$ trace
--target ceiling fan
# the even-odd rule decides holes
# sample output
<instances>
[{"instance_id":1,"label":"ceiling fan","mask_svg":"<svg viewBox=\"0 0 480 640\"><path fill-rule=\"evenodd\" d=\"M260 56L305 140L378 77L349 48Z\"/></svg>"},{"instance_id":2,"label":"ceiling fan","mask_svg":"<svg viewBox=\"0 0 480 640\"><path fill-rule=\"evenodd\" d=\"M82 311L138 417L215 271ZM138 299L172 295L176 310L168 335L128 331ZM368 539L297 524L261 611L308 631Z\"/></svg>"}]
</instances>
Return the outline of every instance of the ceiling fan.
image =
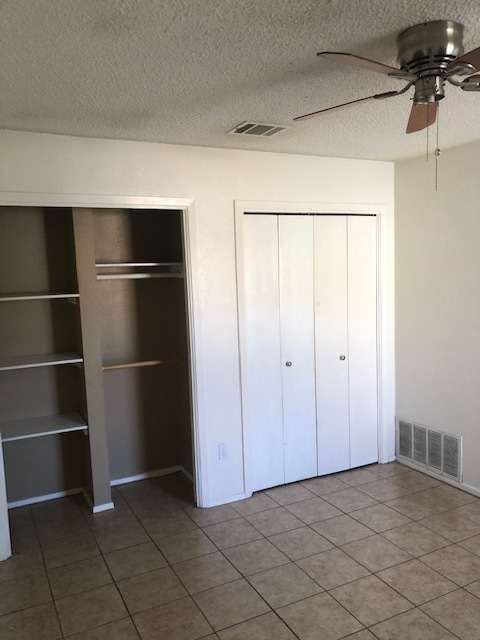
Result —
<instances>
[{"instance_id":1,"label":"ceiling fan","mask_svg":"<svg viewBox=\"0 0 480 640\"><path fill-rule=\"evenodd\" d=\"M396 68L349 53L324 51L316 54L320 57L381 73L406 82L406 86L398 91L390 91L354 100L294 118L295 122L315 117L342 108L371 100L388 99L405 93L414 86L413 104L408 122L406 132L411 133L424 129L436 121L438 102L445 97L445 81L466 91L480 91L480 55L480 47L465 54L463 46L463 25L452 21L439 20L419 24L406 29L397 36L398 57L397 62L400 68Z\"/></svg>"}]
</instances>

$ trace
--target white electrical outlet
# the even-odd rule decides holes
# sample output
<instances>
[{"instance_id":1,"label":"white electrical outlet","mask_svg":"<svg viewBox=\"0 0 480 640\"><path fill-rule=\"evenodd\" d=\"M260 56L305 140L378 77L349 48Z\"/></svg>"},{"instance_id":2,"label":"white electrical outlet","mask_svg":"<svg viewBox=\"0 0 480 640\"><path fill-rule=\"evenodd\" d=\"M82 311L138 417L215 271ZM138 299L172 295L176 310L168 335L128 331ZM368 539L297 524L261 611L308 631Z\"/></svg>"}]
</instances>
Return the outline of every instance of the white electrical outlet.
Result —
<instances>
[{"instance_id":1,"label":"white electrical outlet","mask_svg":"<svg viewBox=\"0 0 480 640\"><path fill-rule=\"evenodd\" d=\"M219 460L226 460L228 457L228 444L226 443L220 443L218 446L218 454Z\"/></svg>"}]
</instances>

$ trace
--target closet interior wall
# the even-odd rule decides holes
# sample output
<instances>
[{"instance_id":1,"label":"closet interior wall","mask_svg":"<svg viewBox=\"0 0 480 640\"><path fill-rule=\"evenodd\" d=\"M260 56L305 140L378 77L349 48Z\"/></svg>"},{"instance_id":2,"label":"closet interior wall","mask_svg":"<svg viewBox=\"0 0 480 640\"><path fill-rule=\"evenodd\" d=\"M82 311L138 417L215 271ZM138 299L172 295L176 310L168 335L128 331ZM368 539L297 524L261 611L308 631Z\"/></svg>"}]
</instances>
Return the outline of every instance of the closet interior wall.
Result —
<instances>
[{"instance_id":1,"label":"closet interior wall","mask_svg":"<svg viewBox=\"0 0 480 640\"><path fill-rule=\"evenodd\" d=\"M183 267L182 217L180 211L95 209L93 221L97 278L98 314L100 326L104 372L103 377L110 473L113 482L175 467L181 467L193 474L186 307Z\"/></svg>"}]
</instances>

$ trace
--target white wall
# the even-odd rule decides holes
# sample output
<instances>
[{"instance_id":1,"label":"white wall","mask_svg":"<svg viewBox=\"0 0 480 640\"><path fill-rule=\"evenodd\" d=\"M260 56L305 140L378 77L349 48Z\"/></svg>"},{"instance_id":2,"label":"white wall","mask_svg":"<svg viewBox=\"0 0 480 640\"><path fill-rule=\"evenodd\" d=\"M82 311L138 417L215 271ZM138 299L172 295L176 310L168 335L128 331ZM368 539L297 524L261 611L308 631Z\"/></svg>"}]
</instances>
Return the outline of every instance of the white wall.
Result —
<instances>
[{"instance_id":1,"label":"white wall","mask_svg":"<svg viewBox=\"0 0 480 640\"><path fill-rule=\"evenodd\" d=\"M464 438L464 483L480 490L480 181L480 142L446 150L440 156L438 193L434 189L434 159L427 164L424 158L399 163L395 168L396 308L396 383L397 415Z\"/></svg>"},{"instance_id":2,"label":"white wall","mask_svg":"<svg viewBox=\"0 0 480 640\"><path fill-rule=\"evenodd\" d=\"M330 204L382 205L386 214L383 221L386 241L382 248L387 266L383 275L386 282L393 283L393 164L387 163L168 145L89 139L0 131L0 192L19 192L65 194L127 195L193 198L195 202L194 234L191 247L194 276L195 334L200 381L199 424L205 444L201 460L206 473L205 504L221 503L244 493L236 292L234 213L234 200L288 201ZM221 442L229 442L229 461L219 462L217 445ZM384 375L393 381L393 359L386 354ZM393 290L391 286L384 294L383 304L393 310ZM388 423L387 446L389 454L393 454L393 431ZM388 317L383 331L393 339L393 320ZM393 420L393 406L388 421Z\"/></svg>"}]
</instances>

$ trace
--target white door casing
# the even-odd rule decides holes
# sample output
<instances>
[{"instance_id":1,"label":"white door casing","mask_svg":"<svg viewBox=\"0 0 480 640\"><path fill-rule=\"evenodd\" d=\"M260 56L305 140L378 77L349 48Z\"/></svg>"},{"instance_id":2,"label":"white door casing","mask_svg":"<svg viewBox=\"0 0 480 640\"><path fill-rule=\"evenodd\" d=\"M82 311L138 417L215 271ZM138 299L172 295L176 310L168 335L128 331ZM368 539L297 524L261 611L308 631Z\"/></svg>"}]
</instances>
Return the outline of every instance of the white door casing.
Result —
<instances>
[{"instance_id":1,"label":"white door casing","mask_svg":"<svg viewBox=\"0 0 480 640\"><path fill-rule=\"evenodd\" d=\"M209 494L207 464L207 432L200 424L200 416L204 411L203 403L204 391L204 377L200 367L203 357L201 341L198 337L200 319L195 314L194 298L198 287L195 281L195 275L193 267L193 255L196 250L195 242L196 232L195 204L192 198L120 195L104 195L20 192L1 192L0 197L0 206L35 206L70 208L75 207L147 209L172 209L181 211L183 226L184 263L188 316L189 359L192 409L192 429L195 495L198 507L212 506Z\"/></svg>"},{"instance_id":2,"label":"white door casing","mask_svg":"<svg viewBox=\"0 0 480 640\"><path fill-rule=\"evenodd\" d=\"M249 324L249 337L254 333L255 309L251 308L247 323L242 316L248 306L248 292L244 291L248 278L259 273L239 274L239 316L245 447L246 492L317 475L306 460L289 477L288 470L288 425L293 423L292 436L299 441L293 449L300 461L302 452L313 451L318 460L318 476L376 461L379 455L378 412L382 399L377 397L377 343L379 336L377 294L377 218L371 214L358 216L336 215L308 216L295 215L269 216L245 215L245 209L237 208L237 258L239 270L244 268L244 256L250 238L260 239L252 219L279 219L279 314L270 312L271 324L279 324L274 318L280 316L281 335L275 334L281 345L281 376L283 383L283 423L285 480L267 482L270 467L274 465L273 452L280 449L272 422L269 437L262 444L263 451L271 452L272 456L255 451L263 429L256 428L249 411L248 376L249 369L246 356L246 325ZM297 327L297 339L301 334L308 343L309 323L305 319L315 317L315 351L310 341L310 366L316 366L316 391L318 430L318 450L313 439L297 427L308 424L309 404L289 387L295 364L289 354L295 349L285 327ZM308 365L292 386L297 389L309 388ZM309 262L313 235L315 242L314 260L315 280L310 279L313 262ZM310 311L312 297L309 282L315 285L315 313ZM256 459L263 465L262 481L259 485ZM271 326L264 336L272 338ZM303 315L295 310L303 304ZM249 226L248 238L245 233L244 224ZM284 368L287 361L293 363L289 369ZM282 478L279 468L275 478ZM312 395L315 399L315 380ZM264 252L266 238L262 238ZM290 336L295 340L295 330ZM268 391L264 386L263 397ZM277 349L270 344L273 353ZM257 376L263 377L257 368ZM262 402L262 393L257 399Z\"/></svg>"}]
</instances>

